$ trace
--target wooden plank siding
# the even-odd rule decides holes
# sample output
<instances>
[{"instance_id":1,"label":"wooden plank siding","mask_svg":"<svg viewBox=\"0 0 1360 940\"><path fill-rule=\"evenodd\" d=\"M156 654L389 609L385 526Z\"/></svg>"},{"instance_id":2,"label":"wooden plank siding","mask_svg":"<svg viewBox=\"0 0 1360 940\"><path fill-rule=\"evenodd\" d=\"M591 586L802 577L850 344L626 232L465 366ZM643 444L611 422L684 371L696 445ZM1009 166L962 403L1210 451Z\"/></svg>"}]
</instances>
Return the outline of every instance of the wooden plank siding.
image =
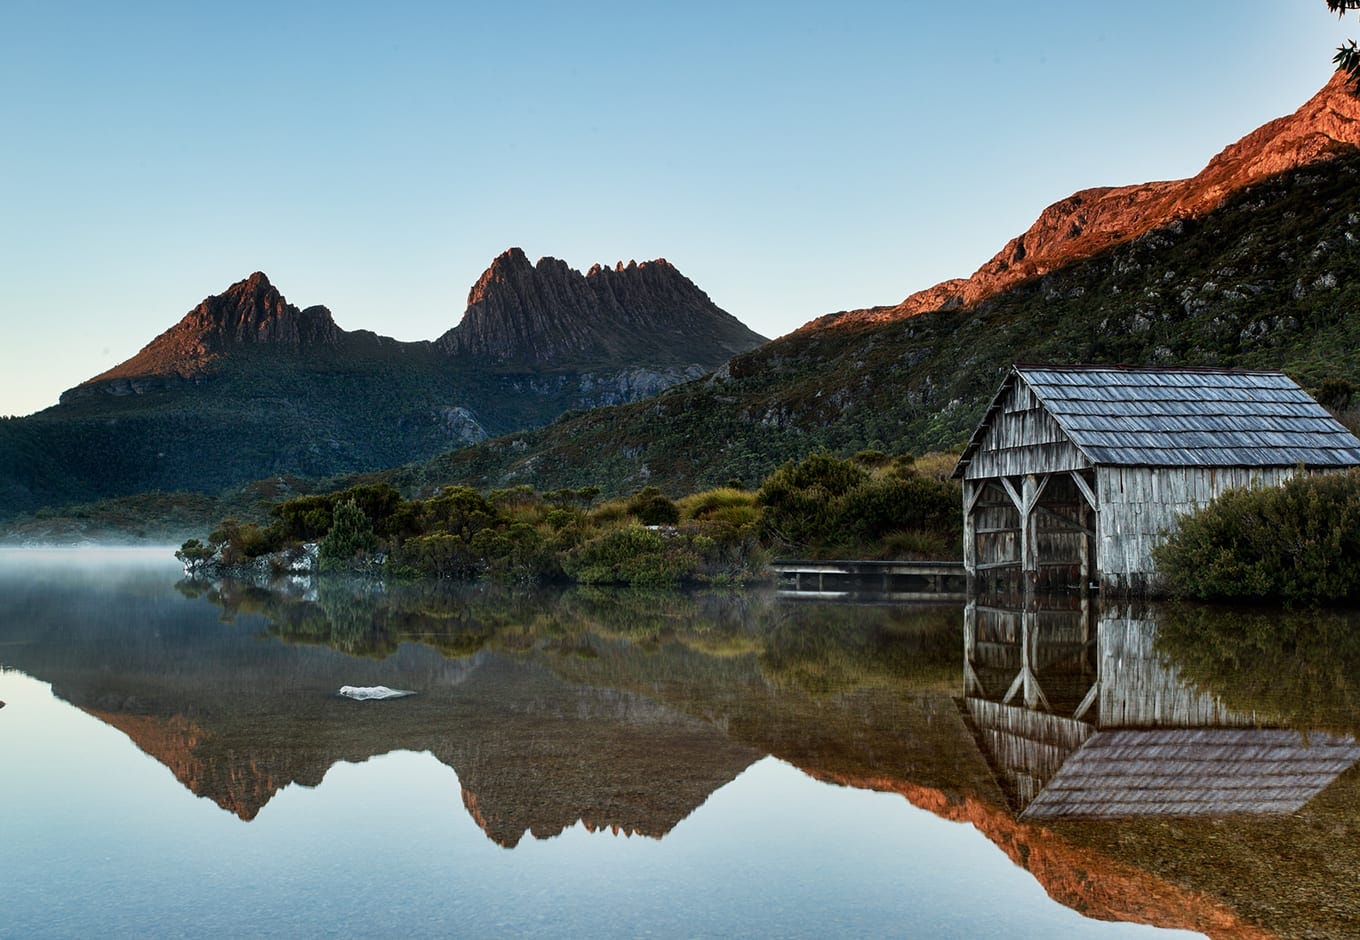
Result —
<instances>
[{"instance_id":1,"label":"wooden plank siding","mask_svg":"<svg viewBox=\"0 0 1360 940\"><path fill-rule=\"evenodd\" d=\"M997 412L964 476L965 479L981 479L1091 468L1092 464L1080 452L1026 384L1017 381L1002 401Z\"/></svg>"},{"instance_id":2,"label":"wooden plank siding","mask_svg":"<svg viewBox=\"0 0 1360 940\"><path fill-rule=\"evenodd\" d=\"M1179 468L1099 467L1096 476L1100 520L1097 553L1104 586L1116 593L1154 593L1152 550L1177 525L1177 516L1199 509L1230 488L1250 486L1277 486L1297 473L1297 468L1259 467Z\"/></svg>"},{"instance_id":3,"label":"wooden plank siding","mask_svg":"<svg viewBox=\"0 0 1360 940\"><path fill-rule=\"evenodd\" d=\"M970 589L984 592L1086 590L1096 581L1103 592L1116 595L1157 593L1152 550L1177 524L1179 515L1195 511L1235 486L1278 486L1305 467L1311 474L1360 466L1360 441L1283 373L1217 369L1162 369L1101 366L1016 366L999 388L953 472L963 485L964 554Z\"/></svg>"}]
</instances>

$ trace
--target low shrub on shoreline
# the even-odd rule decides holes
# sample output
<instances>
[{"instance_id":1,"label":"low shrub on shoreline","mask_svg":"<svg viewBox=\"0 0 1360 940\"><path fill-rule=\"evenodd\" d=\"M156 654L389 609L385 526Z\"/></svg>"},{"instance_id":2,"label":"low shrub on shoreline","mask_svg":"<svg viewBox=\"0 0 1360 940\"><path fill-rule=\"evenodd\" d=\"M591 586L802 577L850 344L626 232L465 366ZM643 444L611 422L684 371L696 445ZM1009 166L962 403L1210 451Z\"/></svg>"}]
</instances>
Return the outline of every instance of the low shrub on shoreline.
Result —
<instances>
[{"instance_id":1,"label":"low shrub on shoreline","mask_svg":"<svg viewBox=\"0 0 1360 940\"><path fill-rule=\"evenodd\" d=\"M597 503L600 491L594 487L539 493L525 486L482 493L466 486L448 486L426 499L407 500L389 484L370 484L332 493L308 495L273 505L269 526L225 520L204 543L191 538L177 555L188 564L222 568L249 564L317 542L321 571L384 571L388 576L453 580L492 579L525 584L570 580L590 584L663 585L681 583L735 584L763 577L774 552L840 553L865 557L958 557L958 485L916 471L911 459L874 453L845 460L820 452L772 474L758 493L728 486L673 499L655 488L644 488L628 496Z\"/></svg>"},{"instance_id":2,"label":"low shrub on shoreline","mask_svg":"<svg viewBox=\"0 0 1360 940\"><path fill-rule=\"evenodd\" d=\"M1209 601L1265 600L1294 605L1324 605L1360 602L1360 469L1343 473L1301 474L1278 486L1229 490L1201 510L1181 517L1177 528L1153 553L1159 575L1175 595Z\"/></svg>"}]
</instances>

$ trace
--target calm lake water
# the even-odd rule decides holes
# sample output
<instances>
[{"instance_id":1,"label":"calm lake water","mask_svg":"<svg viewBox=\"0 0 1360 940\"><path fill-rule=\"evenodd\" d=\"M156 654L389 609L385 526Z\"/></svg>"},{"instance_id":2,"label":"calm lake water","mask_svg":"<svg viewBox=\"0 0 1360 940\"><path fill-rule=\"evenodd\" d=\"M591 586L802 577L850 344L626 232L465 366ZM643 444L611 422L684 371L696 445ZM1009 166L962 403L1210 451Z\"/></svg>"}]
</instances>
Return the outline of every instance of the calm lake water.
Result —
<instances>
[{"instance_id":1,"label":"calm lake water","mask_svg":"<svg viewBox=\"0 0 1360 940\"><path fill-rule=\"evenodd\" d=\"M591 591L541 592L324 584L318 592L185 583L168 552L0 552L0 936L510 936L1331 937L1360 936L1359 625L1346 616L1086 609L1065 600L1028 613L992 603L923 607L795 601L762 592L732 596ZM336 694L345 685L409 689L411 697L361 703Z\"/></svg>"}]
</instances>

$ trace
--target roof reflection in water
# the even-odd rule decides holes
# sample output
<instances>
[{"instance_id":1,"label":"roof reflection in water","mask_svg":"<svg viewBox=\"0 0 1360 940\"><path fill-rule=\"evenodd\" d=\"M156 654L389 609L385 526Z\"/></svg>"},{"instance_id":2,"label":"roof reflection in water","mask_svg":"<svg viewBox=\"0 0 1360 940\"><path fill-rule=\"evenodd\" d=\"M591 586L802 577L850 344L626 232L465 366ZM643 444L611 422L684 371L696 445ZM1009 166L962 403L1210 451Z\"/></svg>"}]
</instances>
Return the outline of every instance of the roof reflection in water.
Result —
<instances>
[{"instance_id":1,"label":"roof reflection in water","mask_svg":"<svg viewBox=\"0 0 1360 940\"><path fill-rule=\"evenodd\" d=\"M973 601L965 608L965 704L981 748L1022 819L1120 819L1140 817L1214 817L1241 814L1286 814L1296 812L1360 759L1360 744L1348 736L1266 727L1260 716L1231 711L1210 695L1195 689L1154 651L1157 623L1124 606L1098 613L1093 604L1063 599L1024 607Z\"/></svg>"}]
</instances>

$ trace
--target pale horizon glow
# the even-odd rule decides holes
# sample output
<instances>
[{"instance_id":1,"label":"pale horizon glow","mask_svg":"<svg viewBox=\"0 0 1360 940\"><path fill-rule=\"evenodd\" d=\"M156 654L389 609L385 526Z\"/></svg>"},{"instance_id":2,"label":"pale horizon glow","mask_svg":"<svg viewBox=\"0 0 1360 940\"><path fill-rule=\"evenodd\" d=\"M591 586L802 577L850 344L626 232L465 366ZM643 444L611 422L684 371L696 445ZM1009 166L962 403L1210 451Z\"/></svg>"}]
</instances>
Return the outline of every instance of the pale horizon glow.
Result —
<instances>
[{"instance_id":1,"label":"pale horizon glow","mask_svg":"<svg viewBox=\"0 0 1360 940\"><path fill-rule=\"evenodd\" d=\"M435 338L460 320L468 290L494 257L513 245L577 268L664 257L750 328L773 338L832 311L897 303L914 291L973 272L1052 203L1082 188L1193 176L1219 150L1272 118L1292 112L1329 79L1333 47L1360 32L1355 15L1339 22L1322 3L1155 0L1140 4L846 4L521 5L407 4L383 10L355 5L62 5L18 1L0 19L0 320L0 414L25 414L53 404L61 392L129 357L209 295L261 269L294 305L326 304L344 330L368 329L406 341Z\"/></svg>"}]
</instances>

